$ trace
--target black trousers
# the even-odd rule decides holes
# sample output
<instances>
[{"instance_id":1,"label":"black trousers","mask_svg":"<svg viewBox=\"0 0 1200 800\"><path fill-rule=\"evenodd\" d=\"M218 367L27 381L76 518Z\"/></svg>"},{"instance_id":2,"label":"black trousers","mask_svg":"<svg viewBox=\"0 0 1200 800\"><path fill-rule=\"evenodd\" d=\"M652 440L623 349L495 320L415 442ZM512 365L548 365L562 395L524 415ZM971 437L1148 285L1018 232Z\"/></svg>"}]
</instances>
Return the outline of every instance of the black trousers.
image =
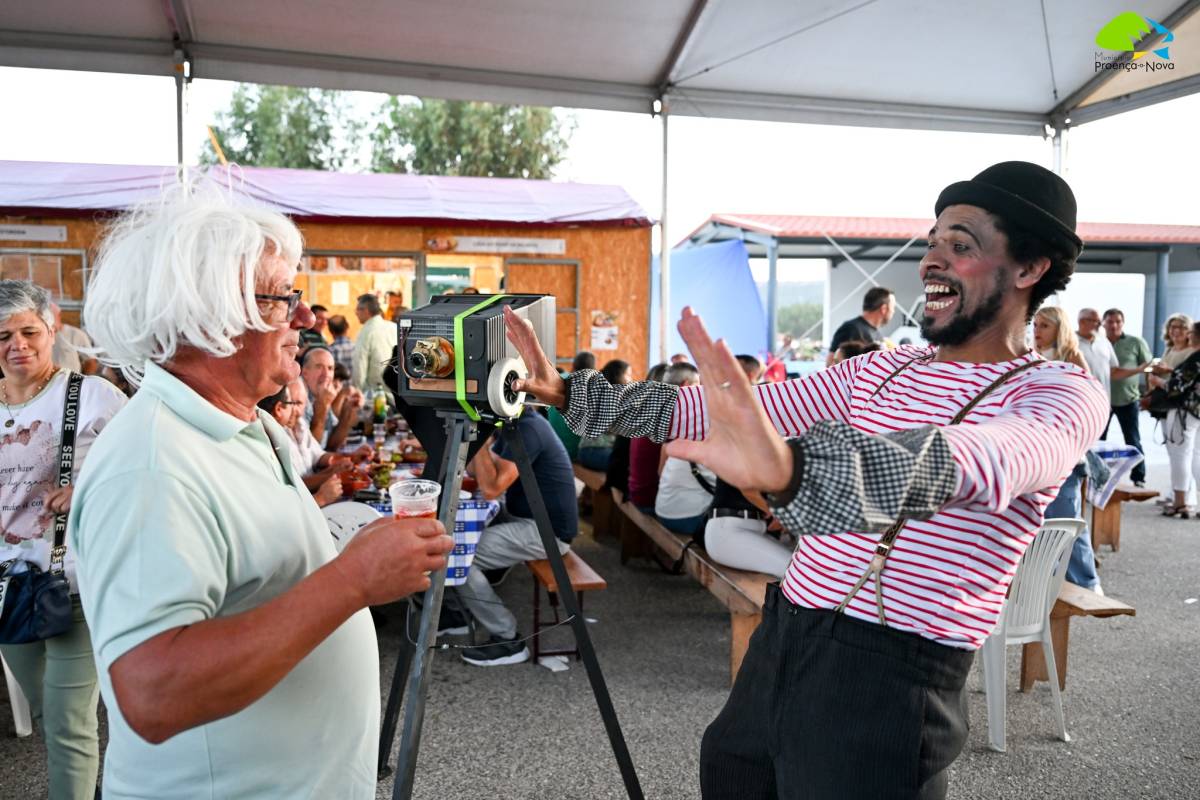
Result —
<instances>
[{"instance_id":1,"label":"black trousers","mask_svg":"<svg viewBox=\"0 0 1200 800\"><path fill-rule=\"evenodd\" d=\"M762 622L754 635L726 705L703 735L700 766L702 794L706 800L879 800L883 798L945 798L949 767L965 745L968 725L964 683L975 653L939 645L932 641L832 612L796 607L773 584L768 587Z\"/></svg>"}]
</instances>

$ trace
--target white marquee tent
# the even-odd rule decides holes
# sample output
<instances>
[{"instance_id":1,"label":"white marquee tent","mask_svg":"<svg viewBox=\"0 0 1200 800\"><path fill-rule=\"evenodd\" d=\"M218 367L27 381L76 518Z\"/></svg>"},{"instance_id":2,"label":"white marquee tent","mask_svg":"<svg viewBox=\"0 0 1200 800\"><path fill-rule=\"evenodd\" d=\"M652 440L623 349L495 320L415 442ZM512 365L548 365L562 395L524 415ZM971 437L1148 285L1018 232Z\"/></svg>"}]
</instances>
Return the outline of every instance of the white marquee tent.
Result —
<instances>
[{"instance_id":1,"label":"white marquee tent","mask_svg":"<svg viewBox=\"0 0 1200 800\"><path fill-rule=\"evenodd\" d=\"M1135 11L1161 24L1169 33L1152 31L1135 48L1167 48L1169 57L1102 51L1094 37L1110 20L1129 9L1125 0L737 0L440 0L434 3L405 0L8 0L0 5L0 65L176 76L179 92L192 77L466 99L656 113L664 111L664 173L669 114L1054 136L1074 125L1200 91L1200 0L1142 0ZM1097 60L1114 59L1133 68L1097 69Z\"/></svg>"}]
</instances>

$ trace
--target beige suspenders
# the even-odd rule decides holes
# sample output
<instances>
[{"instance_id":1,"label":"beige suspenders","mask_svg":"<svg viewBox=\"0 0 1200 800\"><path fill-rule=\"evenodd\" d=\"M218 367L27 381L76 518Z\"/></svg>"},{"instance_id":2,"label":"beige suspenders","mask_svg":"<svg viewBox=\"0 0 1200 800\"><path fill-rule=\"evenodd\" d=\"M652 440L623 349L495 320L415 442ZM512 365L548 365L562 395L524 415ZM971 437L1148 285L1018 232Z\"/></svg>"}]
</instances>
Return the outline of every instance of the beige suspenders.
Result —
<instances>
[{"instance_id":1,"label":"beige suspenders","mask_svg":"<svg viewBox=\"0 0 1200 800\"><path fill-rule=\"evenodd\" d=\"M870 578L874 577L877 612L880 624L886 625L882 591L882 573L894 544L906 522L906 518L900 517L887 529L878 542L872 559L867 569L857 581L851 590L836 608L836 613L841 613ZM983 390L953 417L949 424L954 425L960 423L972 409L989 394L1018 373L1041 363L1035 359L1012 369L999 377ZM914 363L931 360L933 356L928 354L906 362L892 372L871 394L871 399L875 398L884 387L903 370Z\"/></svg>"}]
</instances>

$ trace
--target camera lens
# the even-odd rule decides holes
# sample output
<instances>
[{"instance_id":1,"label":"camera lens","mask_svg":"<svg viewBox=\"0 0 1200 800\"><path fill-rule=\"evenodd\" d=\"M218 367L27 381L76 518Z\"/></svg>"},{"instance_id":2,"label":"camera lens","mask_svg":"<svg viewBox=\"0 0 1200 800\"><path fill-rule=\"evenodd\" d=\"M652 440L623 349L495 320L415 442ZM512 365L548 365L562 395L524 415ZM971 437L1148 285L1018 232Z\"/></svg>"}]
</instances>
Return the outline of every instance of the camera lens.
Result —
<instances>
[{"instance_id":1,"label":"camera lens","mask_svg":"<svg viewBox=\"0 0 1200 800\"><path fill-rule=\"evenodd\" d=\"M413 375L417 377L422 377L428 374L430 366L428 356L424 353L419 351L415 351L408 355L408 371Z\"/></svg>"}]
</instances>

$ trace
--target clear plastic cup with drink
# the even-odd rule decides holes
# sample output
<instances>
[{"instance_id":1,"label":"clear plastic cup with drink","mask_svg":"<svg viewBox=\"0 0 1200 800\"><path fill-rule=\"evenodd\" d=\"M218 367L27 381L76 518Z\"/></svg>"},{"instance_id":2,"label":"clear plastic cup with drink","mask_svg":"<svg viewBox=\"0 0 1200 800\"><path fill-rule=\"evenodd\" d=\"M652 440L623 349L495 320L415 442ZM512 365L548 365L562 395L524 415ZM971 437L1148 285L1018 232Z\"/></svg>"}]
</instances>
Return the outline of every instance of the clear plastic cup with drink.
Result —
<instances>
[{"instance_id":1,"label":"clear plastic cup with drink","mask_svg":"<svg viewBox=\"0 0 1200 800\"><path fill-rule=\"evenodd\" d=\"M433 481L417 479L409 479L392 484L389 489L394 518L438 518L438 501L441 490L440 484Z\"/></svg>"}]
</instances>

